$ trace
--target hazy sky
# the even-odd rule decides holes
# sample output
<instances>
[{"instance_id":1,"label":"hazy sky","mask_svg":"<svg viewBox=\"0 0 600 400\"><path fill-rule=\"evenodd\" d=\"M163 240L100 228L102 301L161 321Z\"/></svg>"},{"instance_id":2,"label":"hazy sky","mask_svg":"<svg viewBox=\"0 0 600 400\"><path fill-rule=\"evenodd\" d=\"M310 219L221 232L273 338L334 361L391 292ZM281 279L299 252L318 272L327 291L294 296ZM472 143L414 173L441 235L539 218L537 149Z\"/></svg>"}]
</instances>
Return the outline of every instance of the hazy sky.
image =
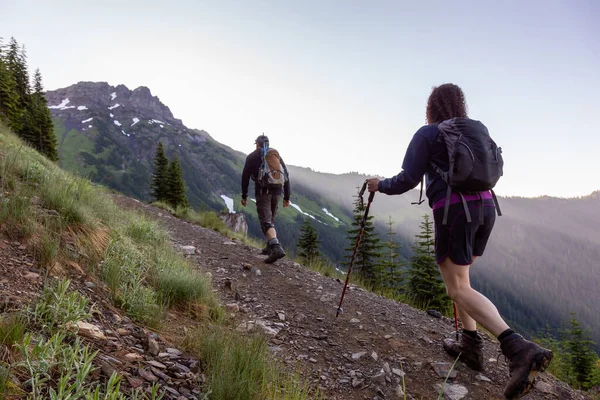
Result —
<instances>
[{"instance_id":1,"label":"hazy sky","mask_svg":"<svg viewBox=\"0 0 600 400\"><path fill-rule=\"evenodd\" d=\"M505 174L497 188L498 195L537 195L580 196L600 188L600 24L600 0L440 1L307 1L200 1L58 1L0 0L0 34L6 42L12 35L27 48L30 70L40 67L46 88L52 90L81 81L104 81L129 87L148 86L188 127L206 130L217 140L245 153L252 151L254 138L264 131L288 164L306 166L318 171L338 173L356 171L389 177L400 171L405 149L414 132L425 123L425 105L432 86L447 82L457 83L466 93L470 116L484 122L504 152Z\"/></svg>"}]
</instances>

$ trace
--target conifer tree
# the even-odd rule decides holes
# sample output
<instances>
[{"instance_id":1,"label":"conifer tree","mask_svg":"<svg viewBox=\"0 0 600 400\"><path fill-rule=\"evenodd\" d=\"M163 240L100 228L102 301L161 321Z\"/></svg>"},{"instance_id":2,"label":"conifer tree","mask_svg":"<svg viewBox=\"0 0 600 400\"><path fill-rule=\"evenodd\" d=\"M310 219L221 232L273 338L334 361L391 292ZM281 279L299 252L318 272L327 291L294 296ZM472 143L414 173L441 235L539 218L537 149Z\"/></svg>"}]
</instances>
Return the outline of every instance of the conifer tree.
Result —
<instances>
[{"instance_id":1,"label":"conifer tree","mask_svg":"<svg viewBox=\"0 0 600 400\"><path fill-rule=\"evenodd\" d=\"M397 293L401 292L402 286L404 285L403 274L403 263L398 261L398 254L396 250L398 245L393 238L396 233L393 230L393 222L390 215L387 224L389 228L387 232L388 240L383 243L381 270L380 274L381 278L381 286L391 289Z\"/></svg>"},{"instance_id":2,"label":"conifer tree","mask_svg":"<svg viewBox=\"0 0 600 400\"><path fill-rule=\"evenodd\" d=\"M43 154L47 156L50 160L54 161L58 160L57 143L56 137L54 133L54 128L50 111L47 106L47 101L45 97L42 82L42 78L39 69L36 69L34 76L34 91L31 96L30 109L32 124L30 129L33 134L33 138L32 145L36 148Z\"/></svg>"},{"instance_id":3,"label":"conifer tree","mask_svg":"<svg viewBox=\"0 0 600 400\"><path fill-rule=\"evenodd\" d=\"M320 243L318 233L312 224L309 218L305 218L303 223L300 229L300 235L297 246L299 251L299 255L305 263L309 263L313 262L320 257L319 247Z\"/></svg>"},{"instance_id":4,"label":"conifer tree","mask_svg":"<svg viewBox=\"0 0 600 400\"><path fill-rule=\"evenodd\" d=\"M167 189L167 201L173 208L177 208L178 206L189 207L189 203L185 194L185 184L183 178L179 160L177 156L175 156L169 167Z\"/></svg>"},{"instance_id":5,"label":"conifer tree","mask_svg":"<svg viewBox=\"0 0 600 400\"><path fill-rule=\"evenodd\" d=\"M162 142L159 142L156 152L154 163L154 171L151 183L151 195L155 201L161 201L166 202L167 200L169 188L168 182L169 172L169 161L165 155Z\"/></svg>"},{"instance_id":6,"label":"conifer tree","mask_svg":"<svg viewBox=\"0 0 600 400\"><path fill-rule=\"evenodd\" d=\"M365 281L373 286L377 286L378 278L376 275L381 261L381 247L380 240L375 231L375 227L372 221L374 217L370 214L367 218L359 246L357 250L352 270L356 270L358 276L362 277ZM347 237L351 246L345 249L348 253L348 261L342 264L349 266L352 255L360 229L364 213L363 206L358 196L355 196L354 207L354 220L351 227L348 231Z\"/></svg>"},{"instance_id":7,"label":"conifer tree","mask_svg":"<svg viewBox=\"0 0 600 400\"><path fill-rule=\"evenodd\" d=\"M26 58L26 53L24 48L20 48L18 43L14 37L12 37L8 47L6 62L15 82L15 89L18 99L18 105L23 110L27 110L30 98L31 89L30 86Z\"/></svg>"},{"instance_id":8,"label":"conifer tree","mask_svg":"<svg viewBox=\"0 0 600 400\"><path fill-rule=\"evenodd\" d=\"M20 113L20 117L16 131L19 136L31 144L35 144L38 138L35 131L32 112L31 97L31 90L27 65L27 59L24 46L20 48L18 43L13 36L8 46L6 62L15 82L15 89L17 96L17 102Z\"/></svg>"},{"instance_id":9,"label":"conifer tree","mask_svg":"<svg viewBox=\"0 0 600 400\"><path fill-rule=\"evenodd\" d=\"M593 374L597 357L593 350L594 342L591 341L588 333L584 331L580 323L576 318L573 312L570 322L570 328L568 332L567 347L571 357L571 364L575 379L582 389L588 390L592 387Z\"/></svg>"},{"instance_id":10,"label":"conifer tree","mask_svg":"<svg viewBox=\"0 0 600 400\"><path fill-rule=\"evenodd\" d=\"M408 294L419 307L427 307L435 309L443 313L450 309L451 301L446 293L444 284L441 278L435 261L434 246L434 235L431 222L428 215L424 215L421 224L421 230L419 234L415 235L416 239L413 248L415 254L411 261L411 267L409 273L408 290Z\"/></svg>"},{"instance_id":11,"label":"conifer tree","mask_svg":"<svg viewBox=\"0 0 600 400\"><path fill-rule=\"evenodd\" d=\"M3 52L3 46L0 40L0 121L4 122L12 129L16 131L20 128L21 112L18 105L18 96L16 90L16 83L7 63L7 56Z\"/></svg>"},{"instance_id":12,"label":"conifer tree","mask_svg":"<svg viewBox=\"0 0 600 400\"><path fill-rule=\"evenodd\" d=\"M51 115L44 95L41 74L37 69L34 78L35 92L31 93L25 48L20 48L14 36L7 47L7 52L0 52L0 119L4 120L18 135L51 160L56 161L58 157L57 146Z\"/></svg>"}]
</instances>

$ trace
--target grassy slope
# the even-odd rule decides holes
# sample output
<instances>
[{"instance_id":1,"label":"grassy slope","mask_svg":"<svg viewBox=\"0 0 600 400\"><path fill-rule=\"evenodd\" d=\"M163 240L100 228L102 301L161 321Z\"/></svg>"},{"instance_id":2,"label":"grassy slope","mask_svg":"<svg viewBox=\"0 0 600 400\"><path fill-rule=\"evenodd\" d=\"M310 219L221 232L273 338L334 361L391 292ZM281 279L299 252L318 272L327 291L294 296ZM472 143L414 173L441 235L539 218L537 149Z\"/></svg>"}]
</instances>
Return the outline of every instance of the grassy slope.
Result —
<instances>
[{"instance_id":1,"label":"grassy slope","mask_svg":"<svg viewBox=\"0 0 600 400\"><path fill-rule=\"evenodd\" d=\"M173 307L185 308L196 305L208 311L183 344L207 361L209 389L228 398L258 399L267 398L299 399L308 397L300 383L285 375L269 355L264 336L242 337L231 329L213 293L209 278L199 273L173 249L166 232L155 223L139 214L120 210L105 191L86 180L64 171L24 144L4 126L0 124L0 171L2 200L0 204L0 225L3 235L26 244L46 271L56 275L66 275L71 268L81 268L103 280L110 289L113 302L140 323L152 327L160 327L164 313ZM0 323L0 345L5 351L0 351L0 394L23 393L23 389L10 383L11 370L34 381L27 389L34 398L46 398L49 388L61 385L55 380L43 381L43 367L52 359L67 357L81 361L77 366L63 362L53 377L70 381L82 365L90 367L94 356L80 341L67 340L70 334L67 328L73 322L86 319L89 315L87 300L76 292L70 293L68 281L62 280L58 284L48 277L48 289L30 309L2 319ZM113 394L118 399L118 390L114 386L118 377L114 375L107 387L99 389L105 395ZM251 382L255 387L243 394L233 385L237 381ZM62 388L73 395L84 396L87 389L83 383L79 388ZM242 370L234 368L241 363L249 366ZM43 311L57 309L64 311L60 313ZM83 381L86 375L80 374L76 376Z\"/></svg>"}]
</instances>

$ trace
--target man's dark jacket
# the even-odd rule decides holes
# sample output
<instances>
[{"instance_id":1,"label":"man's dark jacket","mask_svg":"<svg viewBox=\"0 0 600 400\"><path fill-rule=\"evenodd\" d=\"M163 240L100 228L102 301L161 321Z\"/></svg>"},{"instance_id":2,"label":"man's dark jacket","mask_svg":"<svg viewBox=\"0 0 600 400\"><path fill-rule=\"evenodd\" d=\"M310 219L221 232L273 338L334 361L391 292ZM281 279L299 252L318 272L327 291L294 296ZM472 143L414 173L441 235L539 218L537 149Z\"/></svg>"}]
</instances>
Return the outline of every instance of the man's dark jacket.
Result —
<instances>
[{"instance_id":1,"label":"man's dark jacket","mask_svg":"<svg viewBox=\"0 0 600 400\"><path fill-rule=\"evenodd\" d=\"M246 158L245 164L242 175L242 199L247 199L249 182L250 178L255 182L255 196L265 193L259 182L257 182L258 173L262 162L262 157L261 155L262 149L257 149L249 154ZM286 165L280 157L281 165L287 178L283 187L284 195L284 200L288 201L290 198L290 187L289 176Z\"/></svg>"}]
</instances>

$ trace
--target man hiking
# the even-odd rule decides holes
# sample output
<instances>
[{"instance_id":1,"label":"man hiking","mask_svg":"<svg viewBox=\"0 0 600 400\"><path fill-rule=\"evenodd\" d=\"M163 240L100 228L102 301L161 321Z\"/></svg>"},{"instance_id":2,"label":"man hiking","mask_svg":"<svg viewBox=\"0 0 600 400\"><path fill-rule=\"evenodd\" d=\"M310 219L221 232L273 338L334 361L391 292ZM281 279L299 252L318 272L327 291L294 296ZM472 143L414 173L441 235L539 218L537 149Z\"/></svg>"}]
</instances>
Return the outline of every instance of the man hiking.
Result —
<instances>
[{"instance_id":1,"label":"man hiking","mask_svg":"<svg viewBox=\"0 0 600 400\"><path fill-rule=\"evenodd\" d=\"M477 257L482 256L495 222L497 210L500 215L497 201L492 189L502 174L503 163L501 152L489 135L487 128L480 122L467 117L465 96L461 89L453 84L445 84L433 89L428 100L426 112L428 125L421 127L414 135L407 149L402 166L402 172L391 178L381 180L374 178L368 180L368 191L395 195L400 195L414 188L426 177L426 194L433 212L435 227L435 257L449 297L455 302L463 327L459 340L443 339L443 349L455 359L458 355L470 368L481 371L484 367L483 340L477 331L477 322L499 339L501 351L509 361L509 378L504 391L506 399L516 399L528 393L534 383L537 372L546 370L553 357L552 352L524 338L509 328L492 302L470 286L469 269Z\"/></svg>"},{"instance_id":2,"label":"man hiking","mask_svg":"<svg viewBox=\"0 0 600 400\"><path fill-rule=\"evenodd\" d=\"M287 169L277 150L269 147L269 138L262 134L255 139L256 149L246 157L245 164L242 175L242 198L241 203L244 208L247 204L248 188L250 177L255 183L256 206L262 231L267 241L266 247L262 250L262 254L268 255L264 263L273 263L286 255L276 236L275 224L275 218L278 208L279 199L283 190L283 206L288 207L290 203L290 183Z\"/></svg>"}]
</instances>

